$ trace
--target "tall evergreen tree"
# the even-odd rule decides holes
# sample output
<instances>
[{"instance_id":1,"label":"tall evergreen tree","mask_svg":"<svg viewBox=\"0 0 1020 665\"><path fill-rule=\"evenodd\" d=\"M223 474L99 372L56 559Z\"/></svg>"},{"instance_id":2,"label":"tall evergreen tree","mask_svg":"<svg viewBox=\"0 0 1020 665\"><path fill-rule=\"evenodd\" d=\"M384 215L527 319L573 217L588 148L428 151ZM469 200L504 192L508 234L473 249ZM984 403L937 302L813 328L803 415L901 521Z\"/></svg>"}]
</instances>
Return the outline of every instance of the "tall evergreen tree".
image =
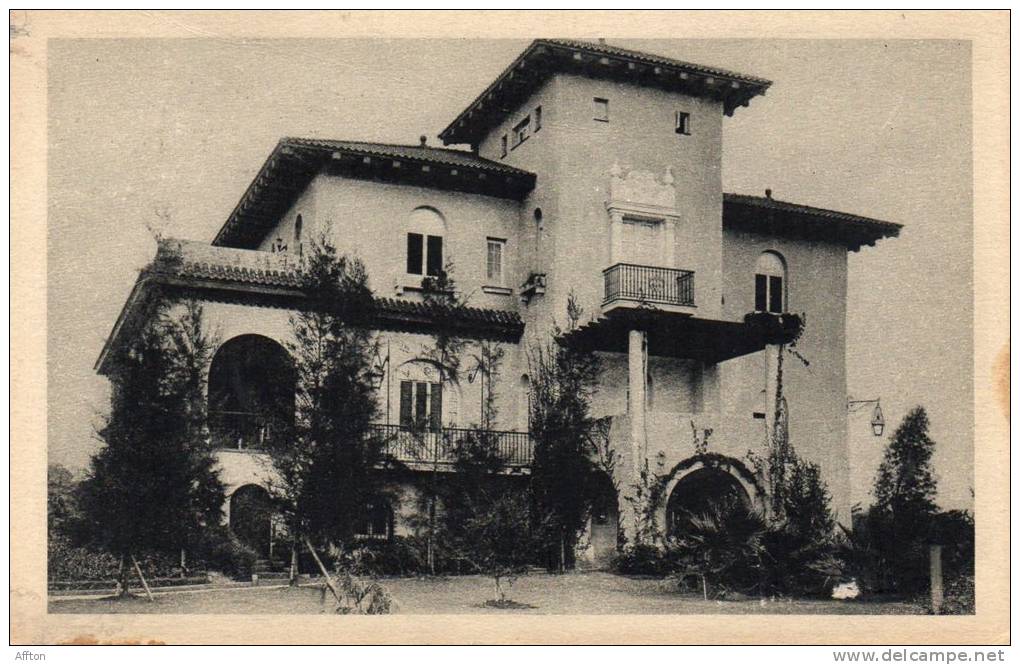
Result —
<instances>
[{"instance_id":1,"label":"tall evergreen tree","mask_svg":"<svg viewBox=\"0 0 1020 665\"><path fill-rule=\"evenodd\" d=\"M561 570L570 565L577 540L588 519L595 493L603 489L604 481L596 464L597 454L592 445L595 426L589 407L600 369L598 360L592 353L553 342L532 350L529 357L531 385L530 414L530 432L535 445L531 479L538 513L547 517L545 522L549 531L549 560ZM572 295L568 302L568 332L577 326L581 313ZM556 338L563 334L564 330L556 330Z\"/></svg>"},{"instance_id":2,"label":"tall evergreen tree","mask_svg":"<svg viewBox=\"0 0 1020 665\"><path fill-rule=\"evenodd\" d=\"M205 409L203 387L215 340L203 331L201 306L193 302L179 304L166 299L159 301L130 343L114 352L110 412L98 433L105 446L92 458L89 473L79 488L79 501L84 519L92 524L90 536L95 544L122 558L121 591L126 594L130 558L143 551L173 553L196 544L203 528L220 523L224 494L204 431Z\"/></svg>"},{"instance_id":3,"label":"tall evergreen tree","mask_svg":"<svg viewBox=\"0 0 1020 665\"><path fill-rule=\"evenodd\" d=\"M268 448L280 481L270 487L295 537L344 548L352 542L359 524L367 518L370 505L383 499L383 485L377 468L386 458L383 439L375 435L371 426L379 414L376 391L371 376L377 341L370 327L374 303L362 262L339 255L326 233L309 248L302 282L308 297L308 307L290 318L294 341L289 346L297 375L296 414L293 436L278 438Z\"/></svg>"},{"instance_id":4,"label":"tall evergreen tree","mask_svg":"<svg viewBox=\"0 0 1020 665\"><path fill-rule=\"evenodd\" d=\"M878 587L903 591L911 591L923 588L926 583L927 544L931 538L937 508L935 501L937 486L931 468L931 458L936 444L928 435L929 421L925 408L918 406L909 412L897 429L887 448L876 477L874 489L875 503L869 511L867 529L872 545L883 565L876 575Z\"/></svg>"},{"instance_id":5,"label":"tall evergreen tree","mask_svg":"<svg viewBox=\"0 0 1020 665\"><path fill-rule=\"evenodd\" d=\"M905 521L920 519L926 520L937 511L935 500L937 485L931 469L931 458L936 444L928 435L929 421L925 408L918 406L911 410L897 429L885 452L883 461L879 468L874 487L875 504L879 509L889 511Z\"/></svg>"}]
</instances>

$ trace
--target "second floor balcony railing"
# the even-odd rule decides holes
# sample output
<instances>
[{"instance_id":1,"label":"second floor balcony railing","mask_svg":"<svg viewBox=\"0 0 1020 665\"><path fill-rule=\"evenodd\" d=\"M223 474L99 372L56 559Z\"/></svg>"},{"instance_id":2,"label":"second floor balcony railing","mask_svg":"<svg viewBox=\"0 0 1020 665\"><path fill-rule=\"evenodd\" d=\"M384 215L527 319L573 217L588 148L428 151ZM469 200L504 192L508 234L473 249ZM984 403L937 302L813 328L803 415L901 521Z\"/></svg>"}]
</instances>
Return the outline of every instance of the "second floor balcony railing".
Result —
<instances>
[{"instance_id":1,"label":"second floor balcony railing","mask_svg":"<svg viewBox=\"0 0 1020 665\"><path fill-rule=\"evenodd\" d=\"M492 445L497 455L507 467L526 467L532 463L533 449L529 433L525 432L488 430L464 428L443 428L438 430L410 428L399 425L373 424L370 429L384 441L386 453L401 462L427 464L452 464L455 460L457 447L469 437L475 437L480 443ZM284 428L264 414L236 411L223 411L209 410L208 424L213 446L222 449L264 451L274 438L280 436Z\"/></svg>"},{"instance_id":2,"label":"second floor balcony railing","mask_svg":"<svg viewBox=\"0 0 1020 665\"><path fill-rule=\"evenodd\" d=\"M499 458L509 467L521 467L530 465L532 461L532 445L529 432L501 431L464 428L420 429L391 424L372 425L376 433L385 439L387 453L403 463L436 463L449 464L454 462L457 447L469 437L475 437L482 443L490 442Z\"/></svg>"},{"instance_id":3,"label":"second floor balcony railing","mask_svg":"<svg viewBox=\"0 0 1020 665\"><path fill-rule=\"evenodd\" d=\"M209 410L208 415L208 425L212 442L215 447L239 450L257 450L266 448L274 436L279 436L283 429L278 423L274 425L272 419L264 414L240 411Z\"/></svg>"},{"instance_id":4,"label":"second floor balcony railing","mask_svg":"<svg viewBox=\"0 0 1020 665\"><path fill-rule=\"evenodd\" d=\"M604 305L619 301L645 302L652 304L694 306L694 271L623 263L618 263L604 270L605 297Z\"/></svg>"}]
</instances>

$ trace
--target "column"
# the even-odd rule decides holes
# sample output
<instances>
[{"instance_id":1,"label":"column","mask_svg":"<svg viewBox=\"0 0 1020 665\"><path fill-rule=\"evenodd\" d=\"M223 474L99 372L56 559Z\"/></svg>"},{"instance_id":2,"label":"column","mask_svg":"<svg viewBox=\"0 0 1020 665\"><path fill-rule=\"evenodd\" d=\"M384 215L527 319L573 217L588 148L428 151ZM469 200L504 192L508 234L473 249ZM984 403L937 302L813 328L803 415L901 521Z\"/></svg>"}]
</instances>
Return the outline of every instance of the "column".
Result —
<instances>
[{"instance_id":1,"label":"column","mask_svg":"<svg viewBox=\"0 0 1020 665\"><path fill-rule=\"evenodd\" d=\"M630 330L629 334L628 347L628 383L629 389L628 412L630 416L630 433L634 478L635 482L639 482L639 472L643 466L645 454L646 368L645 358L647 341L645 332L640 330Z\"/></svg>"},{"instance_id":2,"label":"column","mask_svg":"<svg viewBox=\"0 0 1020 665\"><path fill-rule=\"evenodd\" d=\"M611 226L611 251L610 266L623 261L624 252L623 251L623 213L612 209L610 212Z\"/></svg>"},{"instance_id":3,"label":"column","mask_svg":"<svg viewBox=\"0 0 1020 665\"><path fill-rule=\"evenodd\" d=\"M767 344L764 350L765 358L765 417L767 440L771 443L776 421L775 423L777 404L777 391L779 380L779 361L783 346L776 344Z\"/></svg>"}]
</instances>

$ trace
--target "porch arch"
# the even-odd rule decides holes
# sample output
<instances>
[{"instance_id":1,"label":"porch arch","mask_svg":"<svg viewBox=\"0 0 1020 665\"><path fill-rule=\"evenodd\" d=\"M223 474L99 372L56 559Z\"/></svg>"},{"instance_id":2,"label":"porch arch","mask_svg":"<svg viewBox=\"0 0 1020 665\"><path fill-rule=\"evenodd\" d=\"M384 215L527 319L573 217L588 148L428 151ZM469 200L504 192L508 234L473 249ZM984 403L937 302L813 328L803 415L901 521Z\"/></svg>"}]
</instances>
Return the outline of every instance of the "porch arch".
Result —
<instances>
[{"instance_id":1,"label":"porch arch","mask_svg":"<svg viewBox=\"0 0 1020 665\"><path fill-rule=\"evenodd\" d=\"M211 360L208 378L208 398L209 428L215 444L230 448L257 448L265 446L273 436L289 430L294 425L295 409L296 371L289 353L279 342L259 334L244 334L229 339L220 346Z\"/></svg>"}]
</instances>

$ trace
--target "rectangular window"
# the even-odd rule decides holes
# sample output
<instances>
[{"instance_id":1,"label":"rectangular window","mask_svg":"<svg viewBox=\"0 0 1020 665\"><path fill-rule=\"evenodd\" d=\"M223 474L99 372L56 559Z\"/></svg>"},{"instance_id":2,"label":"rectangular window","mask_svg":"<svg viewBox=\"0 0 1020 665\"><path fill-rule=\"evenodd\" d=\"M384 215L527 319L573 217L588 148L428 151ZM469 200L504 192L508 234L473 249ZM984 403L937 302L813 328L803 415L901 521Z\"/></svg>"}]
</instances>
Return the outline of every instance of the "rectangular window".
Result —
<instances>
[{"instance_id":1,"label":"rectangular window","mask_svg":"<svg viewBox=\"0 0 1020 665\"><path fill-rule=\"evenodd\" d=\"M506 157L508 153L508 137L505 133L501 138L501 157Z\"/></svg>"},{"instance_id":2,"label":"rectangular window","mask_svg":"<svg viewBox=\"0 0 1020 665\"><path fill-rule=\"evenodd\" d=\"M534 126L534 130L536 133L541 129L542 125L542 106L536 106L534 113L534 120L535 118Z\"/></svg>"},{"instance_id":3,"label":"rectangular window","mask_svg":"<svg viewBox=\"0 0 1020 665\"><path fill-rule=\"evenodd\" d=\"M488 284L500 286L503 285L503 257L505 244L505 240L489 238L487 242L487 253L486 272Z\"/></svg>"},{"instance_id":4,"label":"rectangular window","mask_svg":"<svg viewBox=\"0 0 1020 665\"><path fill-rule=\"evenodd\" d=\"M761 274L755 274L755 311L774 313L782 313L784 310L783 278L778 276L768 276Z\"/></svg>"},{"instance_id":5,"label":"rectangular window","mask_svg":"<svg viewBox=\"0 0 1020 665\"><path fill-rule=\"evenodd\" d=\"M593 120L604 122L609 122L609 100L602 98L593 98Z\"/></svg>"},{"instance_id":6,"label":"rectangular window","mask_svg":"<svg viewBox=\"0 0 1020 665\"><path fill-rule=\"evenodd\" d=\"M414 233L407 233L407 265L406 270L408 274L422 275L423 251L423 238L422 234Z\"/></svg>"},{"instance_id":7,"label":"rectangular window","mask_svg":"<svg viewBox=\"0 0 1020 665\"><path fill-rule=\"evenodd\" d=\"M426 272L427 276L439 276L443 269L443 237L428 235L427 238L427 249Z\"/></svg>"},{"instance_id":8,"label":"rectangular window","mask_svg":"<svg viewBox=\"0 0 1020 665\"><path fill-rule=\"evenodd\" d=\"M675 127L676 134L691 135L690 122L690 114L686 112L678 111L676 112Z\"/></svg>"},{"instance_id":9,"label":"rectangular window","mask_svg":"<svg viewBox=\"0 0 1020 665\"><path fill-rule=\"evenodd\" d=\"M530 115L517 124L513 129L513 138L512 149L515 148L525 141L528 137L530 132Z\"/></svg>"}]
</instances>

